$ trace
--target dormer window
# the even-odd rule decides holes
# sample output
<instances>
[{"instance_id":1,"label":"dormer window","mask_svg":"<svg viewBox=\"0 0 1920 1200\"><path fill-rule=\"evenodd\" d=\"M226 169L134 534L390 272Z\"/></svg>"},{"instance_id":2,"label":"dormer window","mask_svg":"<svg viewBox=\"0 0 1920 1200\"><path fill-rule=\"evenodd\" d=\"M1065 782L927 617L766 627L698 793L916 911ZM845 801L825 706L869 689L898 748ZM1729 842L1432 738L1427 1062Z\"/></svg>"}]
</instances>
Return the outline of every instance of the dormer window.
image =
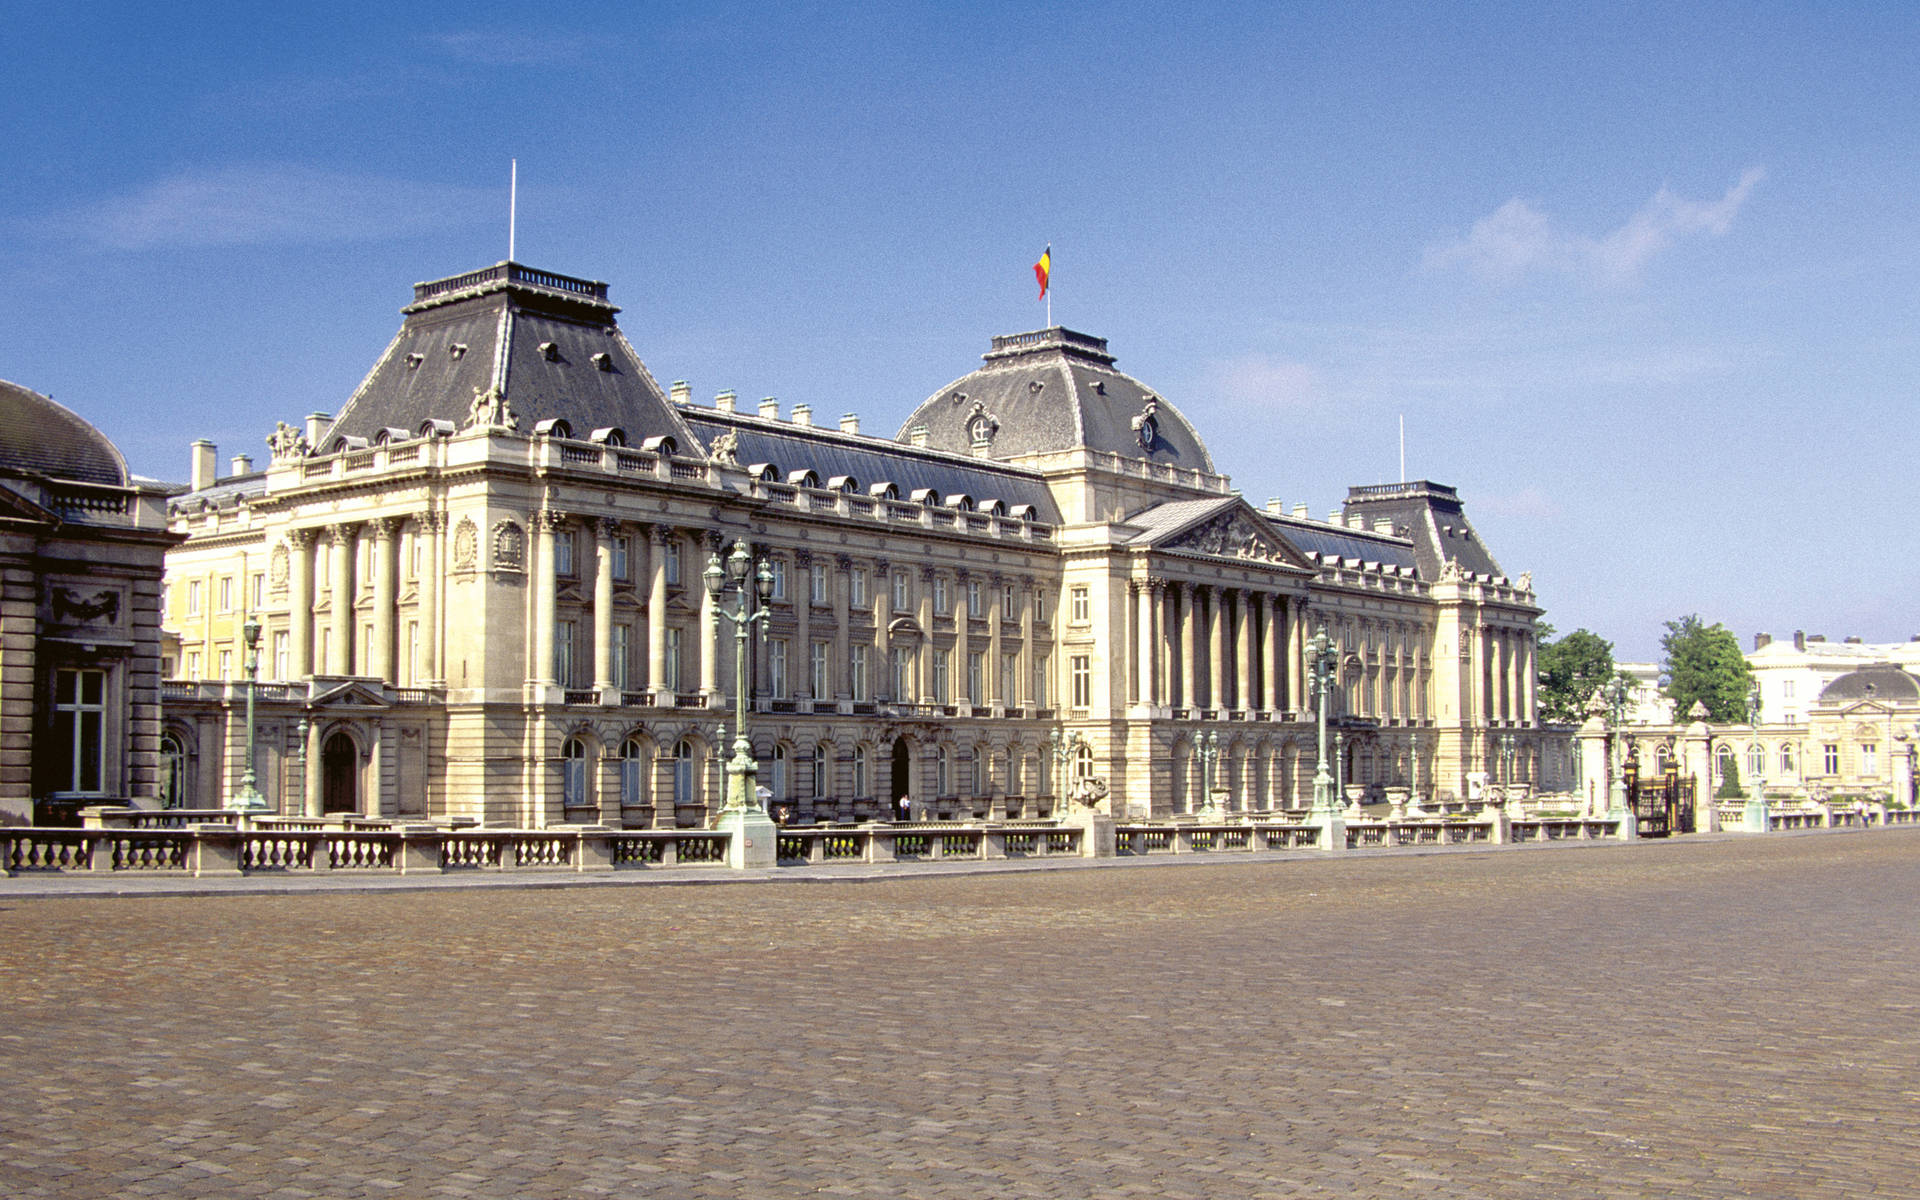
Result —
<instances>
[{"instance_id":1,"label":"dormer window","mask_svg":"<svg viewBox=\"0 0 1920 1200\"><path fill-rule=\"evenodd\" d=\"M672 437L661 435L645 439L642 443L642 448L650 452L670 457L677 453L677 443Z\"/></svg>"},{"instance_id":2,"label":"dormer window","mask_svg":"<svg viewBox=\"0 0 1920 1200\"><path fill-rule=\"evenodd\" d=\"M410 352L405 357L406 366L410 370L417 369L424 360L424 355L417 352Z\"/></svg>"},{"instance_id":3,"label":"dormer window","mask_svg":"<svg viewBox=\"0 0 1920 1200\"><path fill-rule=\"evenodd\" d=\"M454 343L449 346L449 355L452 360L458 361L464 357L468 349L467 345L463 343Z\"/></svg>"},{"instance_id":4,"label":"dormer window","mask_svg":"<svg viewBox=\"0 0 1920 1200\"><path fill-rule=\"evenodd\" d=\"M557 343L550 341L540 343L539 350L542 356L546 361L553 362L559 361L560 355Z\"/></svg>"},{"instance_id":5,"label":"dormer window","mask_svg":"<svg viewBox=\"0 0 1920 1200\"><path fill-rule=\"evenodd\" d=\"M537 436L542 435L557 438L569 439L573 436L570 424L563 418L548 418L535 423L534 432Z\"/></svg>"},{"instance_id":6,"label":"dormer window","mask_svg":"<svg viewBox=\"0 0 1920 1200\"><path fill-rule=\"evenodd\" d=\"M877 500L898 500L900 492L897 486L890 482L879 482L871 485L868 490L870 496Z\"/></svg>"},{"instance_id":7,"label":"dormer window","mask_svg":"<svg viewBox=\"0 0 1920 1200\"><path fill-rule=\"evenodd\" d=\"M860 486L856 478L849 476L833 476L827 482L828 489L846 493L857 493Z\"/></svg>"},{"instance_id":8,"label":"dormer window","mask_svg":"<svg viewBox=\"0 0 1920 1200\"><path fill-rule=\"evenodd\" d=\"M596 443L608 446L623 447L628 443L623 430L617 427L603 427L593 430L590 434L590 440Z\"/></svg>"},{"instance_id":9,"label":"dormer window","mask_svg":"<svg viewBox=\"0 0 1920 1200\"><path fill-rule=\"evenodd\" d=\"M592 355L590 361L595 368L602 372L610 373L614 370L613 361L609 353L600 352Z\"/></svg>"}]
</instances>

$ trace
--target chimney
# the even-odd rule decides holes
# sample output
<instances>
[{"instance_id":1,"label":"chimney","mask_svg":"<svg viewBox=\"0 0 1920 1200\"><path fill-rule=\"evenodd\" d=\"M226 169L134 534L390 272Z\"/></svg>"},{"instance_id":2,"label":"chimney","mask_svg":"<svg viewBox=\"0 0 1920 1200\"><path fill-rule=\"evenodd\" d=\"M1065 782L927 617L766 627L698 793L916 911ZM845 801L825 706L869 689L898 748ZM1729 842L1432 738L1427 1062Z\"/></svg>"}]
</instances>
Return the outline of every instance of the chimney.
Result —
<instances>
[{"instance_id":1,"label":"chimney","mask_svg":"<svg viewBox=\"0 0 1920 1200\"><path fill-rule=\"evenodd\" d=\"M1372 530L1377 534L1391 535L1393 531L1392 522L1390 518L1377 518L1373 521Z\"/></svg>"},{"instance_id":2,"label":"chimney","mask_svg":"<svg viewBox=\"0 0 1920 1200\"><path fill-rule=\"evenodd\" d=\"M1793 643L1796 650L1804 651L1807 639L1804 631L1796 630L1793 639Z\"/></svg>"},{"instance_id":3,"label":"chimney","mask_svg":"<svg viewBox=\"0 0 1920 1200\"><path fill-rule=\"evenodd\" d=\"M795 404L792 409L792 422L799 426L809 426L813 425L811 405L805 404Z\"/></svg>"},{"instance_id":4,"label":"chimney","mask_svg":"<svg viewBox=\"0 0 1920 1200\"><path fill-rule=\"evenodd\" d=\"M314 452L323 452L319 444L321 434L331 419L329 414L321 412L314 412L307 416L305 422L305 435L310 450Z\"/></svg>"},{"instance_id":5,"label":"chimney","mask_svg":"<svg viewBox=\"0 0 1920 1200\"><path fill-rule=\"evenodd\" d=\"M1863 640L1860 636L1846 636L1843 640L1844 644L1855 645L1862 644Z\"/></svg>"},{"instance_id":6,"label":"chimney","mask_svg":"<svg viewBox=\"0 0 1920 1200\"><path fill-rule=\"evenodd\" d=\"M779 420L779 403L777 398L769 396L761 399L758 408L758 413L760 417L771 420Z\"/></svg>"},{"instance_id":7,"label":"chimney","mask_svg":"<svg viewBox=\"0 0 1920 1200\"><path fill-rule=\"evenodd\" d=\"M230 464L230 471L232 475L246 475L252 472L252 461L250 455L240 454L233 457Z\"/></svg>"},{"instance_id":8,"label":"chimney","mask_svg":"<svg viewBox=\"0 0 1920 1200\"><path fill-rule=\"evenodd\" d=\"M1344 516L1343 511L1339 509L1329 511L1327 518L1328 523L1336 526L1344 524Z\"/></svg>"},{"instance_id":9,"label":"chimney","mask_svg":"<svg viewBox=\"0 0 1920 1200\"><path fill-rule=\"evenodd\" d=\"M930 440L930 432L928 426L923 424L914 426L909 430L909 443L916 447L926 447Z\"/></svg>"},{"instance_id":10,"label":"chimney","mask_svg":"<svg viewBox=\"0 0 1920 1200\"><path fill-rule=\"evenodd\" d=\"M1307 502L1296 502L1292 509L1292 515L1295 519L1302 520L1310 520L1309 506Z\"/></svg>"},{"instance_id":11,"label":"chimney","mask_svg":"<svg viewBox=\"0 0 1920 1200\"><path fill-rule=\"evenodd\" d=\"M1809 643L1825 643L1827 639L1824 634L1808 634L1806 640Z\"/></svg>"},{"instance_id":12,"label":"chimney","mask_svg":"<svg viewBox=\"0 0 1920 1200\"><path fill-rule=\"evenodd\" d=\"M691 405L691 387L687 381L681 380L670 383L670 399L672 404L678 407L685 407Z\"/></svg>"},{"instance_id":13,"label":"chimney","mask_svg":"<svg viewBox=\"0 0 1920 1200\"><path fill-rule=\"evenodd\" d=\"M736 393L730 389L717 393L714 400L714 407L716 411L727 413L734 413L736 404Z\"/></svg>"},{"instance_id":14,"label":"chimney","mask_svg":"<svg viewBox=\"0 0 1920 1200\"><path fill-rule=\"evenodd\" d=\"M1272 497L1267 500L1265 507L1267 513L1271 515L1284 515L1284 506L1281 498L1277 497Z\"/></svg>"},{"instance_id":15,"label":"chimney","mask_svg":"<svg viewBox=\"0 0 1920 1200\"><path fill-rule=\"evenodd\" d=\"M199 439L192 443L190 450L190 490L199 491L212 486L216 478L217 462L217 448L211 440Z\"/></svg>"},{"instance_id":16,"label":"chimney","mask_svg":"<svg viewBox=\"0 0 1920 1200\"><path fill-rule=\"evenodd\" d=\"M1753 647L1756 651L1762 649L1771 644L1772 639L1770 634L1765 632L1757 632L1754 636L1753 643Z\"/></svg>"},{"instance_id":17,"label":"chimney","mask_svg":"<svg viewBox=\"0 0 1920 1200\"><path fill-rule=\"evenodd\" d=\"M840 419L840 429L842 433L857 435L860 431L860 420L858 414L849 412L842 415Z\"/></svg>"}]
</instances>

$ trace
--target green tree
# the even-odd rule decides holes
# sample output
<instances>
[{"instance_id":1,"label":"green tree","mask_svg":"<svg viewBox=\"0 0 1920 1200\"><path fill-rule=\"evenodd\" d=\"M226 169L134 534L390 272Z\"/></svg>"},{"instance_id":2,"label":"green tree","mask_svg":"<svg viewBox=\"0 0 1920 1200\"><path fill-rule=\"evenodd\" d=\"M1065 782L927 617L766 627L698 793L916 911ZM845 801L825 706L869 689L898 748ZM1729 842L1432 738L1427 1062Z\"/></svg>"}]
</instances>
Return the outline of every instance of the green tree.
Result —
<instances>
[{"instance_id":1,"label":"green tree","mask_svg":"<svg viewBox=\"0 0 1920 1200\"><path fill-rule=\"evenodd\" d=\"M1686 722L1696 701L1706 706L1707 720L1717 723L1745 723L1752 676L1736 637L1721 624L1707 625L1695 613L1665 623L1666 632L1662 638L1663 659L1662 682L1665 693L1675 702L1675 719Z\"/></svg>"},{"instance_id":2,"label":"green tree","mask_svg":"<svg viewBox=\"0 0 1920 1200\"><path fill-rule=\"evenodd\" d=\"M1595 691L1610 681L1615 673L1612 643L1583 628L1541 645L1538 656L1539 704L1542 720L1552 723L1578 723L1586 718L1585 707Z\"/></svg>"}]
</instances>

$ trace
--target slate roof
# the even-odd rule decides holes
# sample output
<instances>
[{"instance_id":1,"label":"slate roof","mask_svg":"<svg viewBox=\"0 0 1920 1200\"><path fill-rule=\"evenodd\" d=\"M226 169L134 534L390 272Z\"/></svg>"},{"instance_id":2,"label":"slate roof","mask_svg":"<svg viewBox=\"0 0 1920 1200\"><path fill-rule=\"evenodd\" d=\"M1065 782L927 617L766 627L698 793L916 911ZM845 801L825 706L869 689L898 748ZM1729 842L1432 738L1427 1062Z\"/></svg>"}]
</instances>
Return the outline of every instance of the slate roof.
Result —
<instances>
[{"instance_id":1,"label":"slate roof","mask_svg":"<svg viewBox=\"0 0 1920 1200\"><path fill-rule=\"evenodd\" d=\"M995 337L982 368L954 381L930 397L903 423L898 438L908 441L916 428L925 426L930 446L970 454L974 443L970 426L977 412L990 417L995 424L989 455L996 460L1085 447L1158 463L1213 473L1212 458L1192 426L1173 405L1138 381L1113 369L1105 340L1056 326L1035 332ZM1145 446L1135 425L1152 398L1157 435Z\"/></svg>"},{"instance_id":2,"label":"slate roof","mask_svg":"<svg viewBox=\"0 0 1920 1200\"><path fill-rule=\"evenodd\" d=\"M1821 693L1819 703L1823 705L1873 699L1892 704L1920 701L1920 680L1893 663L1877 663L1845 673L1831 681Z\"/></svg>"},{"instance_id":3,"label":"slate roof","mask_svg":"<svg viewBox=\"0 0 1920 1200\"><path fill-rule=\"evenodd\" d=\"M1411 538L1420 579L1437 580L1444 562L1454 561L1467 573L1498 577L1506 575L1467 520L1456 491L1451 487L1424 480L1403 483L1350 488L1343 510L1361 515L1369 525L1377 519L1387 519L1396 533Z\"/></svg>"},{"instance_id":4,"label":"slate roof","mask_svg":"<svg viewBox=\"0 0 1920 1200\"><path fill-rule=\"evenodd\" d=\"M770 464L778 468L777 480L785 482L790 472L812 469L823 483L839 475L854 479L862 496L876 483L893 483L904 501L916 490L930 487L944 500L960 494L969 495L977 506L995 498L1010 506L1033 505L1038 522L1058 525L1061 514L1039 473L986 460L903 445L889 441L744 414L702 409L682 409L679 414L706 444L730 429L738 436L737 458L742 466Z\"/></svg>"},{"instance_id":5,"label":"slate roof","mask_svg":"<svg viewBox=\"0 0 1920 1200\"><path fill-rule=\"evenodd\" d=\"M111 486L126 486L128 481L126 462L118 449L96 427L52 399L19 385L0 380L0 469L31 474L53 479Z\"/></svg>"},{"instance_id":6,"label":"slate roof","mask_svg":"<svg viewBox=\"0 0 1920 1200\"><path fill-rule=\"evenodd\" d=\"M1143 531L1129 539L1132 543L1151 544L1244 503L1240 497L1230 495L1158 503L1127 517L1124 524L1138 527Z\"/></svg>"},{"instance_id":7,"label":"slate roof","mask_svg":"<svg viewBox=\"0 0 1920 1200\"><path fill-rule=\"evenodd\" d=\"M524 432L547 417L565 419L579 437L604 426L621 428L631 445L659 435L673 436L685 452L700 450L657 383L614 322L619 309L607 300L607 286L505 262L469 274L415 285L415 302L405 308L402 328L362 384L312 448L312 453L331 453L342 436L374 441L386 427L417 435L425 421L442 420L464 428L475 394L498 387Z\"/></svg>"},{"instance_id":8,"label":"slate roof","mask_svg":"<svg viewBox=\"0 0 1920 1200\"><path fill-rule=\"evenodd\" d=\"M1417 577L1430 581L1438 576L1421 569L1415 547L1403 539L1390 538L1337 526L1268 514L1267 520L1284 538L1304 553L1319 555L1322 559L1343 558L1416 569Z\"/></svg>"}]
</instances>

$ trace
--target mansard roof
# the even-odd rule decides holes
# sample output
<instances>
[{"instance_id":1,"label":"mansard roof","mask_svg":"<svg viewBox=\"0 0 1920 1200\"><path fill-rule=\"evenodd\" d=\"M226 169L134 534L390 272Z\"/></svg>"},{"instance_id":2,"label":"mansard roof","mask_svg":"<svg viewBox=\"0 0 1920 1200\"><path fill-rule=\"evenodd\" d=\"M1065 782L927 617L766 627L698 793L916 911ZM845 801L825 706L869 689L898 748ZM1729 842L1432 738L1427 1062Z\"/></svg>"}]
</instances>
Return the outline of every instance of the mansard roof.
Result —
<instances>
[{"instance_id":1,"label":"mansard roof","mask_svg":"<svg viewBox=\"0 0 1920 1200\"><path fill-rule=\"evenodd\" d=\"M52 399L24 387L0 379L0 470L37 475L47 479L123 487L128 483L127 467L119 450L96 427Z\"/></svg>"},{"instance_id":2,"label":"mansard roof","mask_svg":"<svg viewBox=\"0 0 1920 1200\"><path fill-rule=\"evenodd\" d=\"M476 396L498 390L524 431L543 419L560 418L579 430L618 426L634 441L666 434L690 451L697 445L659 386L614 322L619 309L607 299L607 285L504 262L475 272L415 285L415 302L405 307L402 327L374 368L310 451L329 454L343 437L375 441L383 430L396 429L415 434L430 420L465 427Z\"/></svg>"},{"instance_id":3,"label":"mansard roof","mask_svg":"<svg viewBox=\"0 0 1920 1200\"><path fill-rule=\"evenodd\" d=\"M1506 575L1469 523L1456 490L1450 486L1419 480L1404 483L1350 487L1343 509L1347 514L1359 514L1370 528L1375 520L1387 519L1395 536L1410 539L1421 579L1437 580L1445 563L1452 562L1467 574L1501 577Z\"/></svg>"},{"instance_id":4,"label":"mansard roof","mask_svg":"<svg viewBox=\"0 0 1920 1200\"><path fill-rule=\"evenodd\" d=\"M982 449L988 457L1000 459L1086 448L1182 468L1214 472L1213 460L1193 427L1173 405L1144 384L1116 370L1105 340L1056 326L1034 332L995 337L982 367L942 388L920 406L902 426L898 438L908 440L924 427L928 445L961 453Z\"/></svg>"},{"instance_id":5,"label":"mansard roof","mask_svg":"<svg viewBox=\"0 0 1920 1200\"><path fill-rule=\"evenodd\" d=\"M1863 667L1835 678L1821 692L1818 703L1823 705L1847 703L1864 700L1876 700L1891 704L1920 702L1920 679L1893 663L1883 662Z\"/></svg>"},{"instance_id":6,"label":"mansard roof","mask_svg":"<svg viewBox=\"0 0 1920 1200\"><path fill-rule=\"evenodd\" d=\"M924 489L935 493L942 504L964 494L977 506L999 499L1009 508L1030 505L1038 522L1057 525L1061 518L1051 492L1037 472L982 459L902 445L896 442L733 412L683 409L680 414L706 445L730 431L739 439L733 453L741 466L769 465L778 469L778 479L785 480L797 471L811 470L823 481L841 477L856 481L863 493L882 483L894 484L903 500Z\"/></svg>"}]
</instances>

